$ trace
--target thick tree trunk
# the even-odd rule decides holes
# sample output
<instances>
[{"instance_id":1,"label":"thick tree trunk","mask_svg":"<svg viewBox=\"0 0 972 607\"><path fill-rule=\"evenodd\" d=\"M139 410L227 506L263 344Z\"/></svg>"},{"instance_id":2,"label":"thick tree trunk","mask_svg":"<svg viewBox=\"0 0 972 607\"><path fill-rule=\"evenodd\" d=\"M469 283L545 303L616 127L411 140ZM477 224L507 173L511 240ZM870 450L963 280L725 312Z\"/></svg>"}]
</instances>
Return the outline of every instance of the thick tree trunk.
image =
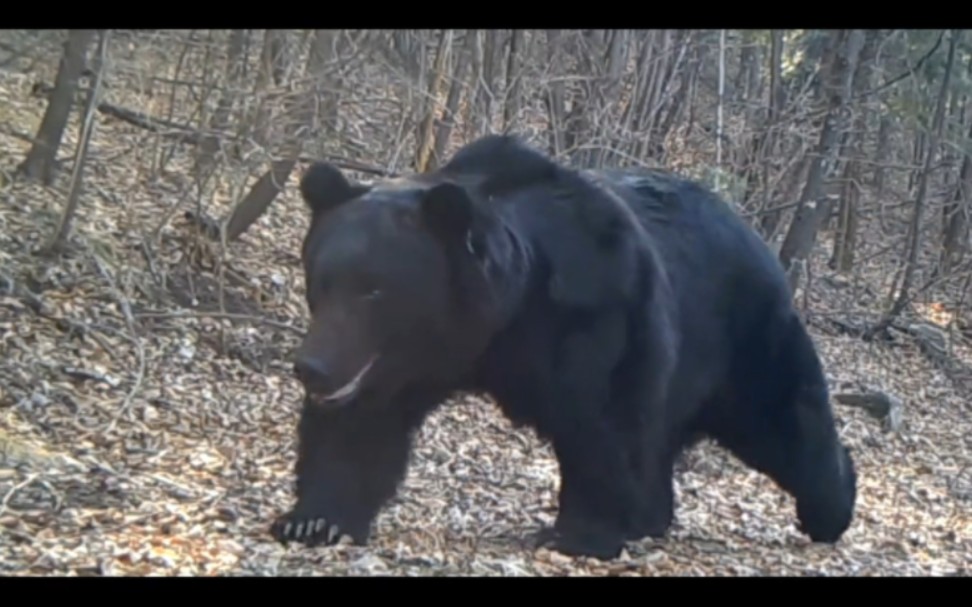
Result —
<instances>
[{"instance_id":1,"label":"thick tree trunk","mask_svg":"<svg viewBox=\"0 0 972 607\"><path fill-rule=\"evenodd\" d=\"M56 157L70 114L80 77L85 65L85 52L96 34L96 30L84 29L69 30L68 37L65 42L53 90L50 95L48 105L32 145L19 169L20 173L30 180L37 181L50 186L56 177Z\"/></svg>"},{"instance_id":2,"label":"thick tree trunk","mask_svg":"<svg viewBox=\"0 0 972 607\"><path fill-rule=\"evenodd\" d=\"M799 201L798 208L780 250L780 261L789 272L795 262L805 260L809 255L815 242L819 226L830 210L829 202L821 200L823 173L823 159L831 156L844 122L843 117L851 90L853 76L864 37L863 30L837 30L831 36L831 49L827 54L828 60L821 71L822 80L826 82L828 109L814 156L810 161L807 180ZM798 273L790 271L791 287L797 287Z\"/></svg>"}]
</instances>

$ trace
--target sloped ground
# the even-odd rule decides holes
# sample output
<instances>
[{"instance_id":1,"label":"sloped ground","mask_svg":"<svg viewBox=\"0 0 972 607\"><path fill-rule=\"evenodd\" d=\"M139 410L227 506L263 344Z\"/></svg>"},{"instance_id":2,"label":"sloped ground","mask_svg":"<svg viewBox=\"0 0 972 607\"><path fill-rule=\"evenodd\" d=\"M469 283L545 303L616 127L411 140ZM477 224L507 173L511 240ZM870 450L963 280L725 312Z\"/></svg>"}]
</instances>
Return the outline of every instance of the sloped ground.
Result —
<instances>
[{"instance_id":1,"label":"sloped ground","mask_svg":"<svg viewBox=\"0 0 972 607\"><path fill-rule=\"evenodd\" d=\"M764 478L708 444L690 453L679 480L677 525L668 540L632 545L623 559L607 564L528 549L529 534L554 518L558 470L550 452L529 433L512 430L493 405L470 397L445 405L423 429L408 479L397 501L380 516L372 546L310 550L278 547L266 534L271 518L289 506L298 390L287 363L303 322L302 284L297 254L306 219L293 187L228 253L222 299L211 261L218 249L194 241L190 228L177 218L161 230L158 244L145 248L144 239L167 215L178 183L167 175L153 181L135 169L134 150L146 145L131 128L105 121L98 129L71 252L56 261L31 255L53 233L64 197L64 178L53 189L5 181L0 192L0 355L0 573L8 575L359 575L967 575L972 554L972 467L969 397L908 342L890 348L819 334L818 341L835 382L867 384L900 395L905 399L905 425L900 435L891 434L860 410L838 407L841 432L854 450L861 477L858 518L838 547L813 546L795 530L793 502ZM10 173L28 146L12 132L33 133L44 107L28 95L30 81L7 73L0 76L0 170ZM61 155L71 154L77 127L70 125Z\"/></svg>"}]
</instances>

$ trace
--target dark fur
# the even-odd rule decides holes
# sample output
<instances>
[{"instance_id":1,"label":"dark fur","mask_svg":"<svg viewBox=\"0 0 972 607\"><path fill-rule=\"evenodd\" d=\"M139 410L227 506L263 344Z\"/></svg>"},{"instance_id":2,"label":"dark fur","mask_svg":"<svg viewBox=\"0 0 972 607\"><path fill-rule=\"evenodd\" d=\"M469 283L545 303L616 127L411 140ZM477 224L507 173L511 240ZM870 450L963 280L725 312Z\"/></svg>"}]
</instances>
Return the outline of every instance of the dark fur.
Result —
<instances>
[{"instance_id":1,"label":"dark fur","mask_svg":"<svg viewBox=\"0 0 972 607\"><path fill-rule=\"evenodd\" d=\"M483 391L493 395L512 422L529 425L553 444L562 476L557 523L541 537L563 552L612 558L626 539L663 535L673 519L673 465L678 454L700 436L711 436L796 497L801 526L814 540L837 541L852 520L856 482L853 463L836 435L824 377L813 343L793 309L781 268L765 244L717 197L695 184L662 172L578 172L561 167L510 137L490 136L464 147L439 171L410 179L393 189L352 186L332 167L316 164L305 173L301 189L314 217L303 248L312 327L297 356L308 395L330 392L347 381L375 351L383 354L350 402L330 408L306 399L300 427L297 504L273 526L277 540L301 539L308 544L333 542L332 526L365 543L371 521L396 490L405 472L412 433L453 390Z\"/></svg>"}]
</instances>

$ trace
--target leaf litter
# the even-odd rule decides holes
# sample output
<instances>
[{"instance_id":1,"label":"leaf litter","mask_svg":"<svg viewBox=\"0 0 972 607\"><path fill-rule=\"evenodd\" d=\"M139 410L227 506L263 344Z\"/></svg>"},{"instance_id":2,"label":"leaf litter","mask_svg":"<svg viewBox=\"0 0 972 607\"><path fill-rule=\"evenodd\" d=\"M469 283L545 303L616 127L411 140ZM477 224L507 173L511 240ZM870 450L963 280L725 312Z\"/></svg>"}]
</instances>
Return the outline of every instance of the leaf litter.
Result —
<instances>
[{"instance_id":1,"label":"leaf litter","mask_svg":"<svg viewBox=\"0 0 972 607\"><path fill-rule=\"evenodd\" d=\"M143 254L144 226L160 226L169 204L160 204L160 182L149 180L116 145L133 146L132 128L102 120L92 140L92 161L69 253L54 262L31 254L54 229L64 194L61 185L49 188L17 182L0 189L0 454L0 573L7 575L518 575L968 575L972 554L972 466L967 396L913 345L880 346L814 331L833 381L877 386L906 400L905 431L890 435L861 410L837 406L839 431L852 448L860 474L858 517L838 546L814 546L795 529L794 502L768 480L709 443L687 454L676 479L677 519L668 539L632 543L618 561L606 563L529 548L530 534L555 519L558 478L553 452L530 432L512 428L491 402L472 396L456 397L432 416L419 434L410 471L399 495L379 516L371 545L313 549L277 546L266 533L272 518L290 506L295 430L300 392L286 362L304 323L301 268L295 256L307 222L292 182L265 217L235 244L225 267L244 280L226 283L223 310L217 306L218 272L190 265L191 228L176 218L162 228L152 257ZM0 97L7 108L0 131L1 169L10 172L28 148L9 128L34 133L43 110L21 76L0 74ZM64 150L73 148L74 123L65 132Z\"/></svg>"}]
</instances>

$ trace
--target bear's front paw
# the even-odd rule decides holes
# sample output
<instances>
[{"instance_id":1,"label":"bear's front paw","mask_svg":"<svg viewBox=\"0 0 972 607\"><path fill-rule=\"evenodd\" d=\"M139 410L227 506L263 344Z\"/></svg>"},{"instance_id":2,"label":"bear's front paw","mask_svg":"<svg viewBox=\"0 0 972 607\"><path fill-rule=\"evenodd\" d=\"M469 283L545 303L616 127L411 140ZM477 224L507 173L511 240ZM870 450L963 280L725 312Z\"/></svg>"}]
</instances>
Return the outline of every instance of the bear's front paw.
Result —
<instances>
[{"instance_id":1,"label":"bear's front paw","mask_svg":"<svg viewBox=\"0 0 972 607\"><path fill-rule=\"evenodd\" d=\"M632 541L636 541L646 538L658 540L662 539L666 536L674 521L674 515L673 510L669 509L661 513L655 512L643 512L634 518L627 528L626 539Z\"/></svg>"},{"instance_id":2,"label":"bear's front paw","mask_svg":"<svg viewBox=\"0 0 972 607\"><path fill-rule=\"evenodd\" d=\"M335 545L343 535L343 531L338 524L330 522L325 517L305 516L295 512L291 512L277 518L272 525L270 531L271 536L279 543L285 546L291 542L298 542L310 547L321 545Z\"/></svg>"},{"instance_id":3,"label":"bear's front paw","mask_svg":"<svg viewBox=\"0 0 972 607\"><path fill-rule=\"evenodd\" d=\"M543 547L571 557L588 557L604 561L613 560L619 557L624 547L624 540L620 535L572 531L559 530L554 527L544 527L535 535L534 546L538 548Z\"/></svg>"}]
</instances>

